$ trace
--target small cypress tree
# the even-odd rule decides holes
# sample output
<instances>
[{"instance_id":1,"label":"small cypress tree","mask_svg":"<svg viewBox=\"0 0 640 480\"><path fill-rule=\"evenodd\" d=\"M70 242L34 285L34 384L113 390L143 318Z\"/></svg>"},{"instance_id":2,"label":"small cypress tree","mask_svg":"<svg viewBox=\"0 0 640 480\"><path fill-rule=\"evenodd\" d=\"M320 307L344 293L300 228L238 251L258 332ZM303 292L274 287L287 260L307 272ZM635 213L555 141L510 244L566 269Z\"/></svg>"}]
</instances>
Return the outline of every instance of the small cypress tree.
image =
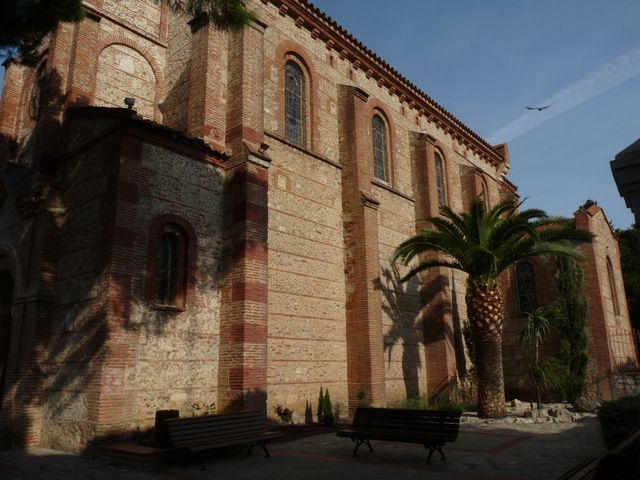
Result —
<instances>
[{"instance_id":1,"label":"small cypress tree","mask_svg":"<svg viewBox=\"0 0 640 480\"><path fill-rule=\"evenodd\" d=\"M327 426L333 426L335 423L335 418L333 413L333 409L328 389L325 389L324 399L323 397L322 403L323 423Z\"/></svg>"},{"instance_id":2,"label":"small cypress tree","mask_svg":"<svg viewBox=\"0 0 640 480\"><path fill-rule=\"evenodd\" d=\"M559 358L567 368L568 372L563 389L569 401L576 401L582 394L585 388L588 363L589 359L587 353L587 333L586 329L588 312L588 304L585 292L584 281L584 273L580 264L575 259L566 257L559 257L559 276L558 295L559 317L558 328L562 336Z\"/></svg>"},{"instance_id":3,"label":"small cypress tree","mask_svg":"<svg viewBox=\"0 0 640 480\"><path fill-rule=\"evenodd\" d=\"M324 395L322 386L321 385L320 390L318 404L317 411L317 415L318 423L323 423L324 417L323 415L324 411Z\"/></svg>"}]
</instances>

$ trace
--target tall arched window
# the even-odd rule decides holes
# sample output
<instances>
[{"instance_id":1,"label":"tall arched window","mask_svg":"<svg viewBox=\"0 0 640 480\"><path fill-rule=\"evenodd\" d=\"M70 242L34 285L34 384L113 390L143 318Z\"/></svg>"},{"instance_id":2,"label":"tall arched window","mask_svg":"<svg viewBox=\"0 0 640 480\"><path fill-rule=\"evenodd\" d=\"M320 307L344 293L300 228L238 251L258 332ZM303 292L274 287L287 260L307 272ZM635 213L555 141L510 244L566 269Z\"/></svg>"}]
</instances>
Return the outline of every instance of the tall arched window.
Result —
<instances>
[{"instance_id":1,"label":"tall arched window","mask_svg":"<svg viewBox=\"0 0 640 480\"><path fill-rule=\"evenodd\" d=\"M442 157L436 150L435 155L435 163L436 183L438 198L438 202L440 208L446 205L446 188L444 168L444 162Z\"/></svg>"},{"instance_id":2,"label":"tall arched window","mask_svg":"<svg viewBox=\"0 0 640 480\"><path fill-rule=\"evenodd\" d=\"M614 277L612 264L610 259L607 255L607 270L609 286L612 301L613 305L614 313L616 316L620 315L620 309L618 300L618 296L615 281L615 277Z\"/></svg>"},{"instance_id":3,"label":"tall arched window","mask_svg":"<svg viewBox=\"0 0 640 480\"><path fill-rule=\"evenodd\" d=\"M285 63L285 138L294 143L300 145L304 145L305 141L305 95L304 74L301 68L296 62L290 60Z\"/></svg>"},{"instance_id":4,"label":"tall arched window","mask_svg":"<svg viewBox=\"0 0 640 480\"><path fill-rule=\"evenodd\" d=\"M160 247L158 269L158 281L157 300L159 304L169 306L184 307L185 303L187 259L187 238L185 233L179 225L171 224L165 224L162 229L160 241Z\"/></svg>"},{"instance_id":5,"label":"tall arched window","mask_svg":"<svg viewBox=\"0 0 640 480\"><path fill-rule=\"evenodd\" d=\"M516 280L519 306L521 315L531 312L537 308L537 303L535 279L534 269L531 263L525 261L519 263L516 267Z\"/></svg>"},{"instance_id":6,"label":"tall arched window","mask_svg":"<svg viewBox=\"0 0 640 480\"><path fill-rule=\"evenodd\" d=\"M374 176L379 179L388 182L389 178L388 141L387 128L386 124L380 115L374 115L372 119L373 154L374 162Z\"/></svg>"}]
</instances>

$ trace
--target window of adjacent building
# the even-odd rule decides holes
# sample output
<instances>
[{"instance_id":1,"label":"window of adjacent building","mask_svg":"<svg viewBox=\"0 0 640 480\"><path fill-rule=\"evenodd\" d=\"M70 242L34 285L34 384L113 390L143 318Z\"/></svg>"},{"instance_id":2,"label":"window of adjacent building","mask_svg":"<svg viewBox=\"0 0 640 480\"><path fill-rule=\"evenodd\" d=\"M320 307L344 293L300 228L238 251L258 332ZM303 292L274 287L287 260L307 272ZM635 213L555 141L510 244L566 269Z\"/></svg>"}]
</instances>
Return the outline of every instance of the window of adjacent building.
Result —
<instances>
[{"instance_id":1,"label":"window of adjacent building","mask_svg":"<svg viewBox=\"0 0 640 480\"><path fill-rule=\"evenodd\" d=\"M618 301L618 297L615 282L615 278L613 273L613 269L611 261L609 257L607 257L607 270L609 285L610 292L612 300L614 312L616 316L620 315L620 310Z\"/></svg>"},{"instance_id":2,"label":"window of adjacent building","mask_svg":"<svg viewBox=\"0 0 640 480\"><path fill-rule=\"evenodd\" d=\"M435 162L436 184L438 199L439 208L446 205L446 188L445 183L444 162L442 157L439 152L435 151Z\"/></svg>"},{"instance_id":3,"label":"window of adjacent building","mask_svg":"<svg viewBox=\"0 0 640 480\"><path fill-rule=\"evenodd\" d=\"M285 138L294 143L300 145L304 145L305 139L305 93L304 74L301 68L296 62L290 60L285 63Z\"/></svg>"},{"instance_id":4,"label":"window of adjacent building","mask_svg":"<svg viewBox=\"0 0 640 480\"><path fill-rule=\"evenodd\" d=\"M525 261L518 264L516 268L516 280L519 306L521 315L531 312L537 308L537 303L535 279L534 269L531 263Z\"/></svg>"},{"instance_id":5,"label":"window of adjacent building","mask_svg":"<svg viewBox=\"0 0 640 480\"><path fill-rule=\"evenodd\" d=\"M168 224L163 227L160 241L157 300L159 304L164 305L182 307L185 305L185 285L187 264L186 260L186 244L187 240L184 232L179 226L172 224Z\"/></svg>"},{"instance_id":6,"label":"window of adjacent building","mask_svg":"<svg viewBox=\"0 0 640 480\"><path fill-rule=\"evenodd\" d=\"M373 154L374 164L374 174L375 178L388 182L389 180L389 164L388 141L387 125L381 117L380 115L374 115L372 119Z\"/></svg>"}]
</instances>

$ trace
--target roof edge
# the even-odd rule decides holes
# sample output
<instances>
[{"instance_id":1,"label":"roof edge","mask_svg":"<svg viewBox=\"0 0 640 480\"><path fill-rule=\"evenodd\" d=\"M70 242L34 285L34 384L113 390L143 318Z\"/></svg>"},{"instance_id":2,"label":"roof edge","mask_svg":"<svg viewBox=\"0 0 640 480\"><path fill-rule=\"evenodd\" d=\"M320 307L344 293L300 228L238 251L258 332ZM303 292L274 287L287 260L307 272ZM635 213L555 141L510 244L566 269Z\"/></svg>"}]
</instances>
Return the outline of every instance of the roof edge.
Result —
<instances>
[{"instance_id":1,"label":"roof edge","mask_svg":"<svg viewBox=\"0 0 640 480\"><path fill-rule=\"evenodd\" d=\"M355 68L363 71L368 78L372 77L383 84L392 80L392 84L387 84L390 94L395 95L437 126L492 164L496 167L506 160L495 148L418 87L358 40L343 27L308 0L260 0L264 4L270 3L278 7L281 15L293 18L297 26L306 28L314 38L319 38L326 43L327 49L336 51L341 57L349 60Z\"/></svg>"}]
</instances>

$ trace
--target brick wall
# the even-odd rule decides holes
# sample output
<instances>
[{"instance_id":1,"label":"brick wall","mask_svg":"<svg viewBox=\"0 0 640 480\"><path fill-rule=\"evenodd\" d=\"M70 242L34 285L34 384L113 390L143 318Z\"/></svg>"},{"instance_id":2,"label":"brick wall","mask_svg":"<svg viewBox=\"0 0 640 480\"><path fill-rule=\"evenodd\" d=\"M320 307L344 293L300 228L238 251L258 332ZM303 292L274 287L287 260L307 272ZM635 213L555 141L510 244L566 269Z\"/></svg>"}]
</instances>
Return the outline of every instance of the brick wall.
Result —
<instances>
[{"instance_id":1,"label":"brick wall","mask_svg":"<svg viewBox=\"0 0 640 480\"><path fill-rule=\"evenodd\" d=\"M135 95L136 102L135 107L137 112L143 117L152 119L154 115L154 102L156 95L156 79L152 68L148 61L139 53L132 48L122 45L113 44L103 49L98 58L98 63L96 87L94 97L94 105L99 106L122 107L124 98L131 95Z\"/></svg>"},{"instance_id":2,"label":"brick wall","mask_svg":"<svg viewBox=\"0 0 640 480\"><path fill-rule=\"evenodd\" d=\"M620 370L638 368L638 359L634 346L620 266L620 255L617 241L602 209L595 205L586 210L582 209L576 213L576 225L595 234L593 244L581 246L585 259L585 285L589 302L589 353L592 363L592 387L603 399L611 399L614 394L611 375ZM610 277L608 265L609 261L612 268Z\"/></svg>"}]
</instances>

